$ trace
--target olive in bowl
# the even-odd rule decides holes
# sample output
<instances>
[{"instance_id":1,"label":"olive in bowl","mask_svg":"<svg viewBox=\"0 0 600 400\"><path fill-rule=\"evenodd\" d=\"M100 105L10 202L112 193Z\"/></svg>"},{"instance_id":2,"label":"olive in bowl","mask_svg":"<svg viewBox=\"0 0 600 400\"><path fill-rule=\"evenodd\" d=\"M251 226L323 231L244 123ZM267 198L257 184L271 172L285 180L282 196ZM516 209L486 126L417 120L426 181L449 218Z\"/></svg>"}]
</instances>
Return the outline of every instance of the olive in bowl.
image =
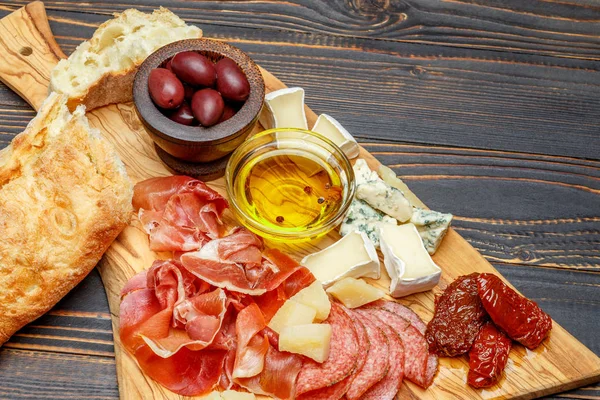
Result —
<instances>
[{"instance_id":1,"label":"olive in bowl","mask_svg":"<svg viewBox=\"0 0 600 400\"><path fill-rule=\"evenodd\" d=\"M224 42L207 39L190 39L172 43L163 47L152 54L142 63L135 77L133 88L133 96L136 112L146 131L160 149L175 159L193 163L208 163L222 158L228 155L242 143L255 126L264 101L265 87L261 72L256 64L241 50ZM235 66L238 71L225 73L237 75L231 79L228 75L230 92L223 93L219 92L219 80L217 64L223 60L228 60L229 68ZM161 84L152 82L151 74L155 74L158 68L160 76L169 76L170 86L164 89ZM152 93L156 87L165 91L167 95L156 101L160 94ZM239 82L240 72L247 83L247 95L244 97L244 83ZM176 77L181 86L170 81L171 74ZM212 75L211 67L215 70L214 80L209 79ZM230 93L241 95L232 100ZM170 107L178 102L178 106Z\"/></svg>"}]
</instances>

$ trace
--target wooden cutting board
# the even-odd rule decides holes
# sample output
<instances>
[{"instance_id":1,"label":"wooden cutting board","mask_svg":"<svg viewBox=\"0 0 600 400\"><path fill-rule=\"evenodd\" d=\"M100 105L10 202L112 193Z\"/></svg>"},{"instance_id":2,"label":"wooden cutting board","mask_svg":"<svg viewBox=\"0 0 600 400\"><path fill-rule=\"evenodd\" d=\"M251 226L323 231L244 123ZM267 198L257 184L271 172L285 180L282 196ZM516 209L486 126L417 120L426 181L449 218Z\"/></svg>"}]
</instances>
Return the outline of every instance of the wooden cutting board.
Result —
<instances>
[{"instance_id":1,"label":"wooden cutting board","mask_svg":"<svg viewBox=\"0 0 600 400\"><path fill-rule=\"evenodd\" d=\"M513 398L528 399L562 391L600 381L600 359L555 322L551 335L537 350L531 351L517 344L513 347L504 377L497 385L486 390L474 390L466 384L468 361L466 357L452 358L441 358L439 372L432 386L424 391L406 380L397 398L445 399L449 398L474 399ZM45 10L42 2L34 2L0 20L0 78L37 110L46 97L50 71L64 55L55 41L47 21ZM130 177L135 182L152 177L170 174L156 156L152 143L139 122L132 104L120 104L106 107L87 113L91 124L96 127L114 144L126 166ZM110 307L114 333L119 331L119 293L126 281L136 273L149 267L157 255L149 250L147 237L136 218L132 215L132 222L115 241L98 265L106 290ZM434 294L439 292L458 276L475 272L490 272L500 275L478 252L453 230L450 230L433 259L443 268L442 280L435 290L399 299L401 303L411 307L427 322L433 316ZM120 395L122 399L182 399L144 376L133 358L123 351L117 334L114 335ZM336 231L321 240L307 245L283 245L270 243L300 259L305 255L327 246L340 238ZM268 92L285 87L283 83L266 71L262 70ZM361 157L367 159L371 168L376 169L380 163L362 148ZM225 194L223 178L209 183L215 189ZM388 276L373 283L387 290L389 283ZM307 108L307 116L310 126L316 121L316 114ZM413 204L423 204L408 190L407 195ZM227 224L235 224L229 213L226 218Z\"/></svg>"}]
</instances>

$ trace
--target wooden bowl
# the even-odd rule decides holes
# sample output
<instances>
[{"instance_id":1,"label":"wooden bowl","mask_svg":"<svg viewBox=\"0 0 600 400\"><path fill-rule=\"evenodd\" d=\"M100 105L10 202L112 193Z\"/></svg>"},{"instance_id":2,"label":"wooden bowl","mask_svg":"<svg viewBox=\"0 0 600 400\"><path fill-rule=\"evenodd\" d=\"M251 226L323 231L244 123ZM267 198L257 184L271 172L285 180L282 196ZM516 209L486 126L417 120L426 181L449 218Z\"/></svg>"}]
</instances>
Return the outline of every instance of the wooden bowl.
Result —
<instances>
[{"instance_id":1,"label":"wooden bowl","mask_svg":"<svg viewBox=\"0 0 600 400\"><path fill-rule=\"evenodd\" d=\"M243 142L256 124L264 101L265 87L261 72L249 56L239 49L226 43L208 39L190 39L171 43L161 48L152 54L141 64L135 77L133 88L133 98L136 111L140 120L155 144L171 156L184 161L196 163L205 163L219 159L229 154ZM186 126L173 121L161 113L151 99L148 88L148 78L152 69L163 66L172 56L184 51L196 51L215 62L225 57L232 59L240 68L246 76L250 85L250 93L248 98L236 114L228 120L210 127Z\"/></svg>"}]
</instances>

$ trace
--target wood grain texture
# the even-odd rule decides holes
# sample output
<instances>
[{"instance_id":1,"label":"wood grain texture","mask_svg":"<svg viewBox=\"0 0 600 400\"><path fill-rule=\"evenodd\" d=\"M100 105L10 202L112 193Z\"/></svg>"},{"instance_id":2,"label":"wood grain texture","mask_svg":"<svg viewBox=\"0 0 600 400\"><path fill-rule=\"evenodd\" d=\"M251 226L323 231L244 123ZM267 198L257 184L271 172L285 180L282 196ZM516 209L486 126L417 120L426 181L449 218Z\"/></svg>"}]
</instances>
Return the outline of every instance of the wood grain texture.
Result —
<instances>
[{"instance_id":1,"label":"wood grain texture","mask_svg":"<svg viewBox=\"0 0 600 400\"><path fill-rule=\"evenodd\" d=\"M438 147L431 147L431 143L450 144L443 129L424 129L418 137L405 139L404 132L393 131L398 126L393 107L384 105L386 101L400 99L402 103L414 108L414 113L402 118L406 131L416 126L427 125L427 121L419 119L418 109L425 106L425 113L429 117L442 111L433 112L426 107L438 101L435 90L426 86L432 82L422 82L423 86L415 87L408 100L397 96L379 98L380 94L396 88L395 74L387 75L392 78L379 81L370 77L369 68L363 68L355 74L348 74L352 65L349 58L363 49L366 53L361 61L384 52L391 65L395 59L408 60L411 70L402 81L415 82L431 73L423 61L432 57L450 72L445 80L451 80L455 85L440 88L447 93L456 110L465 109L459 121L450 120L451 125L460 125L462 137L471 137L474 129L474 142L465 145L474 147L504 149L508 158L513 158L514 168L531 167L529 159L538 157L524 153L512 154L515 150L528 151L531 147L535 151L559 155L570 154L574 157L582 157L577 151L585 150L595 158L593 150L598 147L598 141L594 141L597 124L586 126L588 121L597 122L589 112L596 108L592 101L596 98L594 86L597 82L593 63L587 65L549 58L540 58L533 60L542 64L530 69L530 58L525 56L517 59L517 65L505 72L506 63L510 64L512 55L475 52L469 54L482 57L452 58L453 52L437 46L425 47L431 51L418 54L415 46L403 47L395 53L365 41L323 37L319 35L279 34L275 31L264 34L257 30L243 29L236 30L226 25L218 25L218 21L210 27L212 36L220 36L252 51L252 56L271 69L280 71L287 82L300 84L309 90L309 104L318 106L319 111L329 110L347 126L356 129L364 140L382 139L418 143L411 147L426 148L435 152ZM593 297L599 284L598 275L574 271L567 282L561 279L563 271L547 269L545 265L551 262L552 253L557 251L564 254L556 263L556 268L578 267L581 259L585 269L596 266L599 262L579 251L579 241L555 242L544 251L544 247L552 237L561 237L563 225L573 226L573 235L590 235L583 240L592 256L598 249L598 225L596 221L569 215L568 208L558 208L559 212L567 214L566 218L558 218L550 203L556 201L560 203L579 202L579 189L562 192L561 196L550 195L543 198L535 219L513 219L522 206L518 203L513 207L507 207L503 204L498 208L486 207L486 201L494 197L486 190L495 186L486 181L486 175L467 174L459 181L471 183L470 191L461 190L462 195L455 195L451 204L444 198L449 194L436 188L436 179L443 179L444 162L436 167L430 158L412 163L405 162L406 150L393 148L386 154L377 154L378 158L386 158L386 163L395 165L402 174L405 168L415 168L408 183L430 206L444 210L456 204L464 210L465 219L458 215L455 227L476 246L486 251L489 258L502 260L503 264L497 264L520 290L535 290L545 296L544 308L556 319L554 309L563 316L564 324L590 347L597 343L593 330L583 328L578 321L593 321L595 316ZM60 32L59 41L69 53L80 40L86 39L105 16L85 15L75 12L51 11L53 30ZM532 117L536 124L531 125L532 132L549 132L553 135L564 135L546 144L544 140L528 143L510 143L512 132L493 122L494 114L472 114L470 108L475 106L485 110L489 104L495 104L498 110L508 109L508 115L520 111L522 118L509 129L519 129L528 124L527 118ZM18 116L2 119L8 127L0 130L8 133L7 138L18 132L33 114L12 92L3 89L0 93L0 104L18 107L4 107L8 110L17 110ZM447 164L454 165L455 171L460 171L462 164L479 163L483 165L490 159L495 159L498 155L466 148L462 142L459 148L442 148ZM570 128L583 118L581 130L589 133L585 149L577 148L581 140L570 141ZM328 81L323 85L322 78L338 74L350 75L348 82L360 82L363 78L367 84L361 92L353 88L348 91L344 79ZM565 163L571 165L571 171L585 177L590 169L585 160L575 158ZM598 386L560 396L572 398L598 398ZM521 243L527 246L535 238L539 239L529 249L537 254L547 255L542 259L526 257L524 252L515 252L514 247ZM516 87L522 88L521 93L527 93L524 104L532 104L521 111L516 107L520 97L507 95ZM367 129L360 114L372 115L386 127ZM490 134L479 137L487 119L491 119L492 133L509 139L502 141ZM517 180L507 179L508 191L516 192L524 190ZM361 105L355 100L365 96L364 91L373 91L378 95ZM506 234L500 236L506 241L502 246L495 246L494 232L500 229ZM557 271L556 275L538 282L540 271ZM534 105L548 100L553 101L538 112ZM496 165L497 178L509 168ZM554 165L557 157L548 157L542 160ZM536 184L529 179L524 187L531 190ZM338 61L339 48L349 54ZM424 55L421 61L410 64L410 59ZM478 223L461 230L460 223ZM544 291L544 285L554 288L550 294ZM472 117L482 120L476 124L469 124ZM537 211L533 201L527 212ZM428 97L416 96L417 91L424 91ZM510 84L506 91L500 83L505 81ZM479 96L473 101L469 100L472 92ZM68 3L56 4L61 7L74 7ZM589 110L578 108L591 103ZM253 6L260 3L252 2L242 6ZM338 117L340 112L346 112L347 117ZM234 3L220 3L219 6L228 6ZM0 375L10 377L12 373L7 372ZM10 2L7 8L14 7L15 2ZM385 69L377 69L378 73L386 73ZM522 278L515 283L512 276ZM594 210L593 201L587 209ZM28 397L37 395L33 389ZM199 22L202 15L194 14ZM563 125L564 121L572 121L572 124ZM357 51L350 50L358 43ZM531 270L528 265L539 266ZM519 85L511 84L514 78ZM421 74L421 64L426 67ZM375 143L373 147L387 144ZM499 84L490 85L489 80ZM579 313L576 319L571 315ZM513 257L521 253L523 257Z\"/></svg>"},{"instance_id":2,"label":"wood grain texture","mask_svg":"<svg viewBox=\"0 0 600 400\"><path fill-rule=\"evenodd\" d=\"M442 44L448 46L489 49L574 58L600 59L600 6L594 1L562 1L474 0L439 1L433 0L301 0L284 1L270 0L249 2L231 1L195 1L175 0L169 2L169 7L184 19L198 22L205 26L214 24L220 27L241 27L273 31L280 30L328 35L368 38L372 40L426 44ZM148 11L165 4L159 0L131 1L105 0L88 4L84 12L105 15L132 7L136 7ZM59 1L46 1L47 7L53 10L82 11L76 4ZM26 0L2 2L10 6L26 4Z\"/></svg>"},{"instance_id":3,"label":"wood grain texture","mask_svg":"<svg viewBox=\"0 0 600 400\"><path fill-rule=\"evenodd\" d=\"M382 140L418 144L479 148L597 159L600 152L600 145L593 139L600 126L595 116L600 104L599 64L595 61L485 50L381 41L355 37L311 35L297 32L264 30L203 24L202 15L197 15L191 20L202 26L207 36L226 40L242 48L267 69L291 86L300 85L307 89L307 101L316 111L334 114L362 140L374 137ZM89 14L83 22L73 11L57 11L52 16L53 28L64 51L69 53L105 19L107 15ZM0 100L12 95L0 93Z\"/></svg>"}]
</instances>

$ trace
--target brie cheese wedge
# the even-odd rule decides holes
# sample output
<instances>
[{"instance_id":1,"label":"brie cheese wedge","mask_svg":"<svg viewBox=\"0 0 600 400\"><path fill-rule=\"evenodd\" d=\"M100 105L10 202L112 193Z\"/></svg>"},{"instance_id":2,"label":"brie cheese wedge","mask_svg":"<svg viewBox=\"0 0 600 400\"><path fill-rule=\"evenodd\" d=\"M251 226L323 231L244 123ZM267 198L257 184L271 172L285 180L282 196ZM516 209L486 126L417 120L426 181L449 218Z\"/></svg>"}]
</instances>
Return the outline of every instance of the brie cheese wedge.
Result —
<instances>
[{"instance_id":1,"label":"brie cheese wedge","mask_svg":"<svg viewBox=\"0 0 600 400\"><path fill-rule=\"evenodd\" d=\"M293 88L285 88L266 94L265 99L264 106L259 118L260 123L265 129L280 128L293 128L308 129L308 127L304 105L304 98L305 94L303 89L298 86Z\"/></svg>"},{"instance_id":2,"label":"brie cheese wedge","mask_svg":"<svg viewBox=\"0 0 600 400\"><path fill-rule=\"evenodd\" d=\"M326 114L320 114L311 131L316 132L326 137L339 147L346 155L350 159L357 157L359 154L359 146L354 138L339 122L332 117Z\"/></svg>"},{"instance_id":3,"label":"brie cheese wedge","mask_svg":"<svg viewBox=\"0 0 600 400\"><path fill-rule=\"evenodd\" d=\"M302 261L301 264L310 270L318 281L319 281L326 287L339 280L346 277L367 277L377 279L380 277L380 265L377 253L373 244L364 233L357 231L353 231L340 239L340 240L328 247L318 252L305 257Z\"/></svg>"},{"instance_id":4,"label":"brie cheese wedge","mask_svg":"<svg viewBox=\"0 0 600 400\"><path fill-rule=\"evenodd\" d=\"M380 233L381 249L384 256L384 263L391 280L390 289L390 295L394 297L401 297L431 289L438 284L441 274L441 268L434 263L426 249L414 224L408 223L396 226L384 224L380 226Z\"/></svg>"}]
</instances>

